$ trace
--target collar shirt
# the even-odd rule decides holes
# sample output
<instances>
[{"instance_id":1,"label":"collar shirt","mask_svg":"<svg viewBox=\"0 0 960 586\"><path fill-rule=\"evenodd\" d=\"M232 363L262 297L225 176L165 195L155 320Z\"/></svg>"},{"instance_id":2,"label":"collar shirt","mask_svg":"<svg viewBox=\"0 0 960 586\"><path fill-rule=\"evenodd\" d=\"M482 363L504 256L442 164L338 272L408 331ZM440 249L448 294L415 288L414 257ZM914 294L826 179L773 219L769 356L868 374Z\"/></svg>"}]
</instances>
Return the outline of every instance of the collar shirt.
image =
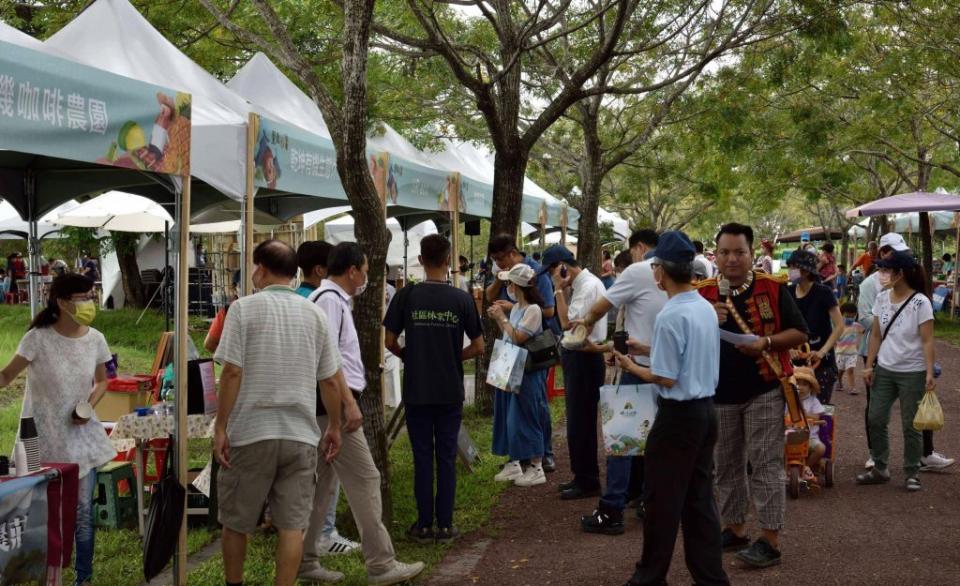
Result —
<instances>
[{"instance_id":1,"label":"collar shirt","mask_svg":"<svg viewBox=\"0 0 960 586\"><path fill-rule=\"evenodd\" d=\"M650 260L629 265L624 271L611 288L605 291L604 296L614 307L625 307L625 325L629 336L646 345L650 345L652 341L655 319L667 300L667 294L656 286ZM639 365L650 366L649 358L644 356L636 356L635 360Z\"/></svg>"},{"instance_id":2,"label":"collar shirt","mask_svg":"<svg viewBox=\"0 0 960 586\"><path fill-rule=\"evenodd\" d=\"M673 388L657 387L660 396L667 399L682 401L713 397L719 381L720 349L719 329L716 325L716 314L713 306L695 291L679 293L668 300L656 318L654 335L651 347L651 371L654 375L674 380Z\"/></svg>"},{"instance_id":3,"label":"collar shirt","mask_svg":"<svg viewBox=\"0 0 960 586\"><path fill-rule=\"evenodd\" d=\"M335 282L329 279L324 279L321 284L320 288L311 295L310 299L315 302L327 318L330 335L339 351L342 358L342 369L348 386L351 390L359 392L364 390L366 386L364 367L361 357L358 337L352 315L350 300L351 296Z\"/></svg>"},{"instance_id":4,"label":"collar shirt","mask_svg":"<svg viewBox=\"0 0 960 586\"><path fill-rule=\"evenodd\" d=\"M601 280L586 269L582 269L572 283L572 293L568 309L568 320L584 319L590 309L606 292L606 288ZM589 336L589 340L600 345L607 340L607 320L603 318L596 322Z\"/></svg>"}]
</instances>

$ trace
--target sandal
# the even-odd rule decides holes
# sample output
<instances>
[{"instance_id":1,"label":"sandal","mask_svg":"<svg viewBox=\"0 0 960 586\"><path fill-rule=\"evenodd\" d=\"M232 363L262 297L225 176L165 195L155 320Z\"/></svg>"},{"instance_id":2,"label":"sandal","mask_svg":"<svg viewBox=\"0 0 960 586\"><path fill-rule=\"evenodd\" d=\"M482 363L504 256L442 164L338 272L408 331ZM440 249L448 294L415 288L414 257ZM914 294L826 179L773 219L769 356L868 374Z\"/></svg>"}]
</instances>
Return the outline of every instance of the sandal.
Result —
<instances>
[{"instance_id":1,"label":"sandal","mask_svg":"<svg viewBox=\"0 0 960 586\"><path fill-rule=\"evenodd\" d=\"M872 485L885 483L890 481L890 475L888 471L877 469L879 468L874 467L867 472L857 475L856 482L859 485Z\"/></svg>"}]
</instances>

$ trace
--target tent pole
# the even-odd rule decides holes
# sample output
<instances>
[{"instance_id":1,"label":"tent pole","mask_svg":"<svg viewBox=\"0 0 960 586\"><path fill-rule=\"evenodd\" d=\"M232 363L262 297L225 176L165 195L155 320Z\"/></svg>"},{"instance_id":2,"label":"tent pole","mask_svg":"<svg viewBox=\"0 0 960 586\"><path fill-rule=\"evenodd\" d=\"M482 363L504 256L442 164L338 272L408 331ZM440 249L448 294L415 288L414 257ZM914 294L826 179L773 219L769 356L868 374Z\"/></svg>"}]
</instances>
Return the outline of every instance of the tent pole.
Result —
<instances>
[{"instance_id":1,"label":"tent pole","mask_svg":"<svg viewBox=\"0 0 960 586\"><path fill-rule=\"evenodd\" d=\"M408 269L408 247L409 243L408 236L408 232L406 228L406 222L404 222L404 226L403 235L404 239L403 272L403 279L404 285L407 281Z\"/></svg>"},{"instance_id":2,"label":"tent pole","mask_svg":"<svg viewBox=\"0 0 960 586\"><path fill-rule=\"evenodd\" d=\"M37 237L36 206L36 179L32 172L28 171L24 180L28 211L28 289L31 318L35 317L40 310L38 281L39 263L39 241ZM16 278L11 275L11 279Z\"/></svg>"},{"instance_id":3,"label":"tent pole","mask_svg":"<svg viewBox=\"0 0 960 586\"><path fill-rule=\"evenodd\" d=\"M253 292L252 276L253 268L252 258L254 237L253 227L255 184L255 148L259 125L259 119L256 114L250 113L248 119L247 134L246 181L242 212L241 213L242 236L241 249L241 295L246 295Z\"/></svg>"},{"instance_id":4,"label":"tent pole","mask_svg":"<svg viewBox=\"0 0 960 586\"><path fill-rule=\"evenodd\" d=\"M170 331L169 316L169 308L167 290L169 285L168 272L170 265L170 222L164 221L164 265L163 276L161 280L162 309L164 314L164 332Z\"/></svg>"},{"instance_id":5,"label":"tent pole","mask_svg":"<svg viewBox=\"0 0 960 586\"><path fill-rule=\"evenodd\" d=\"M174 424L176 473L179 482L186 490L187 484L188 454L188 435L187 416L188 390L187 377L188 363L187 359L188 339L188 302L189 296L188 271L189 228L191 193L191 181L189 177L184 178L181 192L176 205L177 221L175 228L176 256L177 267L175 277L176 290L175 305L176 311L174 323L175 333L175 378L176 392ZM178 586L187 584L186 574L187 564L187 520L185 495L184 507L174 560L174 584Z\"/></svg>"},{"instance_id":6,"label":"tent pole","mask_svg":"<svg viewBox=\"0 0 960 586\"><path fill-rule=\"evenodd\" d=\"M960 258L960 222L957 222L957 227L956 234L957 238L956 243L956 249L954 259L954 269L952 275L950 275L950 284L952 291L951 318L955 318L957 311L957 305L960 300L960 289L957 285L957 263ZM955 213L955 219L957 216Z\"/></svg>"},{"instance_id":7,"label":"tent pole","mask_svg":"<svg viewBox=\"0 0 960 586\"><path fill-rule=\"evenodd\" d=\"M451 265L455 267L453 274L453 286L459 289L462 277L459 271L459 210L461 194L461 176L458 171L455 175L455 185L449 201L451 209L450 224L451 246L452 246L451 257Z\"/></svg>"}]
</instances>

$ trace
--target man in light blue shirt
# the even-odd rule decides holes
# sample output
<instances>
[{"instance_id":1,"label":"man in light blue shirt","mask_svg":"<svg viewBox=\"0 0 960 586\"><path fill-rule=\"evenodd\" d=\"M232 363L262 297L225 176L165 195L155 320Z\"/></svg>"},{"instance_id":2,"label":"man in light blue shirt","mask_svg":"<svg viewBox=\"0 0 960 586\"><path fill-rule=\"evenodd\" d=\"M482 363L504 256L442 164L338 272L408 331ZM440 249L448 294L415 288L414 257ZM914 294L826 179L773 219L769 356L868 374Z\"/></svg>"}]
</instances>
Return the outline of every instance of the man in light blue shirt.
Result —
<instances>
[{"instance_id":1,"label":"man in light blue shirt","mask_svg":"<svg viewBox=\"0 0 960 586\"><path fill-rule=\"evenodd\" d=\"M665 584L681 520L688 568L696 584L724 585L730 583L723 569L720 520L713 494L713 455L718 433L718 424L713 398L719 379L720 342L716 313L711 304L699 295L691 284L695 247L683 232L671 231L660 235L652 265L657 284L670 297L656 318L651 346L651 367L638 366L629 356L617 354L621 365L626 371L658 387L658 412L646 442L645 514L642 558L627 585L633 586Z\"/></svg>"}]
</instances>

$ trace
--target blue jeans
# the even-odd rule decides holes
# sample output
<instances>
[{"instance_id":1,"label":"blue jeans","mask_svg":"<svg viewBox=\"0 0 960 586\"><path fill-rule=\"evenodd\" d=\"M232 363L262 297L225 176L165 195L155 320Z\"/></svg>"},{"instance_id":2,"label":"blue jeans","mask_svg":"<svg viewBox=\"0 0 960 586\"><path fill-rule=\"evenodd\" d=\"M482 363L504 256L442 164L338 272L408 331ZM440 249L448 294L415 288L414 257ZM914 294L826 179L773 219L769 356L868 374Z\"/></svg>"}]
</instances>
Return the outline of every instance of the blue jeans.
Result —
<instances>
[{"instance_id":1,"label":"blue jeans","mask_svg":"<svg viewBox=\"0 0 960 586\"><path fill-rule=\"evenodd\" d=\"M75 537L75 563L76 585L79 585L86 581L91 581L93 570L93 562L95 533L93 511L93 503L96 486L97 470L95 468L88 471L84 477L79 480L78 498Z\"/></svg>"},{"instance_id":2,"label":"blue jeans","mask_svg":"<svg viewBox=\"0 0 960 586\"><path fill-rule=\"evenodd\" d=\"M407 427L414 459L414 491L418 512L417 527L430 528L434 526L434 517L438 528L449 528L453 526L453 512L456 488L456 471L457 441L462 419L462 403L444 405L405 405ZM436 495L434 499L434 466L436 462Z\"/></svg>"},{"instance_id":3,"label":"blue jeans","mask_svg":"<svg viewBox=\"0 0 960 586\"><path fill-rule=\"evenodd\" d=\"M337 508L340 492L340 484L339 480L334 480L334 487L333 494L327 514L324 520L324 525L322 531L323 536L328 537L332 536L336 529L336 518Z\"/></svg>"},{"instance_id":4,"label":"blue jeans","mask_svg":"<svg viewBox=\"0 0 960 586\"><path fill-rule=\"evenodd\" d=\"M612 509L622 510L625 508L630 485L631 473L634 463L634 458L629 456L608 456L606 460L606 486L605 491L599 502ZM626 385L644 384L639 378L628 373L621 375L620 385Z\"/></svg>"}]
</instances>

